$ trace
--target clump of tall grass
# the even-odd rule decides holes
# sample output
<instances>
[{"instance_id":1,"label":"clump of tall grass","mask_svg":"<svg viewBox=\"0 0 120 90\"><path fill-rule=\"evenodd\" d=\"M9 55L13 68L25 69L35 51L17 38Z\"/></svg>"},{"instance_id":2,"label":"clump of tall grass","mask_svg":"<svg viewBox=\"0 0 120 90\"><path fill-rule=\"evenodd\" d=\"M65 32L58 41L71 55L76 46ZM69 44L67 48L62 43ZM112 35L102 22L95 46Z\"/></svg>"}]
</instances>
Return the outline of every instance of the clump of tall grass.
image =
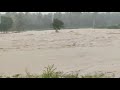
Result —
<instances>
[{"instance_id":1,"label":"clump of tall grass","mask_svg":"<svg viewBox=\"0 0 120 90\"><path fill-rule=\"evenodd\" d=\"M42 78L60 78L61 74L61 72L57 72L55 67L53 66L55 65L47 65L49 66L44 68L46 69L43 71Z\"/></svg>"},{"instance_id":2,"label":"clump of tall grass","mask_svg":"<svg viewBox=\"0 0 120 90\"><path fill-rule=\"evenodd\" d=\"M69 74L59 71L55 71L58 69L53 66L55 65L51 65L51 67L49 64L47 68L46 66L44 72L43 70L42 78L78 78L78 73L73 74L75 73L69 73Z\"/></svg>"}]
</instances>

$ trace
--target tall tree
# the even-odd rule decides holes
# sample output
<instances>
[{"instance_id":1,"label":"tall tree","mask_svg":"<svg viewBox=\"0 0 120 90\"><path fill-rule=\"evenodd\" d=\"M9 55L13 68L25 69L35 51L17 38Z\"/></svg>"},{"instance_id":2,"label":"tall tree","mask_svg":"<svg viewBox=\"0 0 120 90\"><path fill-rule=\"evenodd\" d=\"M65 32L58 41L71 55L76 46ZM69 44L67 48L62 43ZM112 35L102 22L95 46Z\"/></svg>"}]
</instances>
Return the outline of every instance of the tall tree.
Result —
<instances>
[{"instance_id":1,"label":"tall tree","mask_svg":"<svg viewBox=\"0 0 120 90\"><path fill-rule=\"evenodd\" d=\"M64 23L60 20L58 19L54 19L53 24L52 22L53 27L56 31L57 33L58 31L59 30L64 27Z\"/></svg>"},{"instance_id":2,"label":"tall tree","mask_svg":"<svg viewBox=\"0 0 120 90\"><path fill-rule=\"evenodd\" d=\"M1 22L0 27L0 31L3 32L7 33L8 31L12 26L13 22L12 18L4 16L1 16Z\"/></svg>"},{"instance_id":3,"label":"tall tree","mask_svg":"<svg viewBox=\"0 0 120 90\"><path fill-rule=\"evenodd\" d=\"M98 12L94 12L93 15L93 28L95 28L96 23L96 19Z\"/></svg>"},{"instance_id":4,"label":"tall tree","mask_svg":"<svg viewBox=\"0 0 120 90\"><path fill-rule=\"evenodd\" d=\"M16 15L16 28L18 32L19 30L19 32L24 30L25 24L24 18L24 14L22 13L20 13Z\"/></svg>"}]
</instances>

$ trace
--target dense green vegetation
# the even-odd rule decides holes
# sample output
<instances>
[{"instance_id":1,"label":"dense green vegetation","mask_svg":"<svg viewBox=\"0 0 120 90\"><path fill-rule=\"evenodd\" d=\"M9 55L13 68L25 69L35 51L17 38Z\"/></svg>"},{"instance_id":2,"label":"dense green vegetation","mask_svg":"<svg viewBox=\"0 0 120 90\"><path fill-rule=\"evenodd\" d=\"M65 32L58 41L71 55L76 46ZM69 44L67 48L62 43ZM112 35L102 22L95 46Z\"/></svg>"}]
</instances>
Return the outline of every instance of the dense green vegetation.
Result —
<instances>
[{"instance_id":1,"label":"dense green vegetation","mask_svg":"<svg viewBox=\"0 0 120 90\"><path fill-rule=\"evenodd\" d=\"M0 31L2 32L6 32L7 34L8 30L12 27L13 22L12 18L4 16L1 16Z\"/></svg>"},{"instance_id":2,"label":"dense green vegetation","mask_svg":"<svg viewBox=\"0 0 120 90\"><path fill-rule=\"evenodd\" d=\"M57 12L53 14L54 13L44 14L43 14L40 12L33 13L27 12L22 13L24 12L17 13L15 12L7 12L4 14L0 14L1 17L0 22L3 22L3 17L7 17L12 18L13 24L11 29L6 29L7 31L9 30L16 31L20 31L18 32L25 30L43 30L52 29L54 28L50 25L53 23L54 19L57 19L63 22L64 24L64 28L70 29L85 28L105 28L116 29L120 28L119 23L120 25L120 13L118 12L103 12L105 13L97 12L64 12L66 13ZM4 25L1 25L1 27L4 27ZM10 25L9 27L12 25L8 24ZM9 22L8 20L7 22Z\"/></svg>"}]
</instances>

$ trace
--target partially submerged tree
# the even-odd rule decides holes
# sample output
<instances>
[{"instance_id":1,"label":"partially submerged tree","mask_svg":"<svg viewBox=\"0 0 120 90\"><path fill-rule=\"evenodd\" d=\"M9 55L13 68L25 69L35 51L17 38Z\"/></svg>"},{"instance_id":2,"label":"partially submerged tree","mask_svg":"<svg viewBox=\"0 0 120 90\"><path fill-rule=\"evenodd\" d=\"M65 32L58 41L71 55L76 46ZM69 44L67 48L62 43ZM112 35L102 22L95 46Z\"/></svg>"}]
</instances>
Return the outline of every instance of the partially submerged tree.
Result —
<instances>
[{"instance_id":1,"label":"partially submerged tree","mask_svg":"<svg viewBox=\"0 0 120 90\"><path fill-rule=\"evenodd\" d=\"M64 23L60 20L56 19L54 19L52 25L54 30L55 29L57 33L58 31L59 30L64 27Z\"/></svg>"},{"instance_id":2,"label":"partially submerged tree","mask_svg":"<svg viewBox=\"0 0 120 90\"><path fill-rule=\"evenodd\" d=\"M95 27L96 23L96 19L98 12L94 12L93 15L93 30Z\"/></svg>"},{"instance_id":3,"label":"partially submerged tree","mask_svg":"<svg viewBox=\"0 0 120 90\"><path fill-rule=\"evenodd\" d=\"M17 31L20 31L18 32L23 31L24 31L25 24L24 17L23 18L24 14L22 13L20 13L16 15L16 27Z\"/></svg>"},{"instance_id":4,"label":"partially submerged tree","mask_svg":"<svg viewBox=\"0 0 120 90\"><path fill-rule=\"evenodd\" d=\"M6 32L6 34L11 27L12 27L13 23L13 22L12 18L5 16L1 16L0 31L2 32Z\"/></svg>"}]
</instances>

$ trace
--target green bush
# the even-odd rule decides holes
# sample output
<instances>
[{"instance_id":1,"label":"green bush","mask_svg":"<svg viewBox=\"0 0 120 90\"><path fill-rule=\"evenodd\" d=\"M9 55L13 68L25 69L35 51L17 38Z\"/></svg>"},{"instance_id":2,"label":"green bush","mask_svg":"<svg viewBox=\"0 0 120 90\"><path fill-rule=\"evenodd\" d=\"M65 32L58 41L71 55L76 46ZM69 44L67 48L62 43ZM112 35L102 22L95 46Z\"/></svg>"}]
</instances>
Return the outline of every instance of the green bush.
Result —
<instances>
[{"instance_id":1,"label":"green bush","mask_svg":"<svg viewBox=\"0 0 120 90\"><path fill-rule=\"evenodd\" d=\"M120 29L120 25L118 24L119 25L114 25L106 27L109 29Z\"/></svg>"}]
</instances>

